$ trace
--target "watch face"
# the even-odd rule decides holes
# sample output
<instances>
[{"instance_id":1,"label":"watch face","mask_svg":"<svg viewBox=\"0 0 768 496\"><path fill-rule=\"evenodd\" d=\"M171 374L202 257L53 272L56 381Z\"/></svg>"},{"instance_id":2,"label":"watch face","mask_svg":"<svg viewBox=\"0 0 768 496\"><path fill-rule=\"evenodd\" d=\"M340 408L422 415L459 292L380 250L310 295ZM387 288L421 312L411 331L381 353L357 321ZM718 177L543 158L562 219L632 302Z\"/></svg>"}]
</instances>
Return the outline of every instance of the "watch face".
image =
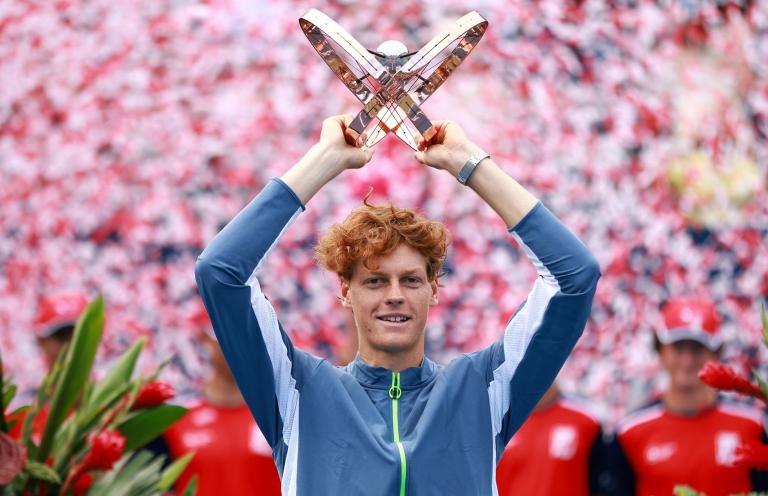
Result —
<instances>
[{"instance_id":1,"label":"watch face","mask_svg":"<svg viewBox=\"0 0 768 496\"><path fill-rule=\"evenodd\" d=\"M392 40L382 43L376 51L366 49L334 21L318 10L312 9L299 19L300 26L315 50L337 76L365 106L353 119L348 128L359 146L371 147L391 132L414 150L418 150L418 143L422 138L428 141L436 134L432 124L420 107L465 59L484 35L488 22L476 12L471 12L458 20L448 29L439 34L417 52L408 53L404 44Z\"/></svg>"}]
</instances>

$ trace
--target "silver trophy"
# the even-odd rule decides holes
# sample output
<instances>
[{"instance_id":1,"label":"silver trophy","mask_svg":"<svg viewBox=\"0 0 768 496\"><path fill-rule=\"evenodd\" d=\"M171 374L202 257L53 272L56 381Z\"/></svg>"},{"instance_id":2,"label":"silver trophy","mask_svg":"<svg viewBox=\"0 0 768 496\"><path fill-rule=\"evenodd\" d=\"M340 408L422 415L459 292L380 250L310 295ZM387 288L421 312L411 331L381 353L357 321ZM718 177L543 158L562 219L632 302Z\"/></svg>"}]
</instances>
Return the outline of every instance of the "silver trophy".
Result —
<instances>
[{"instance_id":1,"label":"silver trophy","mask_svg":"<svg viewBox=\"0 0 768 496\"><path fill-rule=\"evenodd\" d=\"M404 44L395 40L384 41L376 50L366 49L334 21L318 10L312 9L299 19L300 26L314 48L335 74L363 104L364 108L356 115L346 130L358 146L372 147L391 131L415 151L418 147L419 136L428 141L436 134L432 124L420 107L465 59L480 40L485 32L488 22L476 12L471 12L460 18L448 29L439 34L417 52L409 52Z\"/></svg>"}]
</instances>

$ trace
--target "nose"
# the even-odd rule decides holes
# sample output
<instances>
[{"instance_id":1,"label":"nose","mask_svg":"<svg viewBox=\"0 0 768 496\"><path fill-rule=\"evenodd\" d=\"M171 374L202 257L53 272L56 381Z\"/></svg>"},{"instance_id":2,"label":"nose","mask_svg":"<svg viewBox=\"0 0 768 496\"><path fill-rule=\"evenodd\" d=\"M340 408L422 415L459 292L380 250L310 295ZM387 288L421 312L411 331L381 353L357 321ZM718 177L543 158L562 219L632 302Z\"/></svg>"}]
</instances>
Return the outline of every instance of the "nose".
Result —
<instances>
[{"instance_id":1,"label":"nose","mask_svg":"<svg viewBox=\"0 0 768 496\"><path fill-rule=\"evenodd\" d=\"M706 361L706 356L702 353L698 352L698 350L690 349L684 349L677 354L677 358L679 365L685 369L695 370L697 373L699 369L701 369Z\"/></svg>"},{"instance_id":2,"label":"nose","mask_svg":"<svg viewBox=\"0 0 768 496\"><path fill-rule=\"evenodd\" d=\"M679 355L679 360L682 365L687 368L694 368L700 365L697 357L694 353L688 352L684 352Z\"/></svg>"},{"instance_id":3,"label":"nose","mask_svg":"<svg viewBox=\"0 0 768 496\"><path fill-rule=\"evenodd\" d=\"M402 293L400 285L398 281L393 281L389 286L386 296L386 303L394 305L395 304L399 304L404 301L404 297Z\"/></svg>"}]
</instances>

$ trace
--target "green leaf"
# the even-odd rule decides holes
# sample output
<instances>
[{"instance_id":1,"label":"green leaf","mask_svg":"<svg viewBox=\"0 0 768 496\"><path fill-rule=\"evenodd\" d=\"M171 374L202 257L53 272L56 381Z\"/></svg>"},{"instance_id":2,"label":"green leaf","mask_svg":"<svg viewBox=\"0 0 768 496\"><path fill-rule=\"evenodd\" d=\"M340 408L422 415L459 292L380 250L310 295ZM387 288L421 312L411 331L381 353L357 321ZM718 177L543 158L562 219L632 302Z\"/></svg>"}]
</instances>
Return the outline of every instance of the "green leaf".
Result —
<instances>
[{"instance_id":1,"label":"green leaf","mask_svg":"<svg viewBox=\"0 0 768 496\"><path fill-rule=\"evenodd\" d=\"M767 347L768 345L768 316L766 312L766 306L763 304L761 307L761 318L763 330L763 340Z\"/></svg>"},{"instance_id":2,"label":"green leaf","mask_svg":"<svg viewBox=\"0 0 768 496\"><path fill-rule=\"evenodd\" d=\"M138 395L138 394L142 387L146 382L143 375L141 375L138 380L135 381L132 385L129 397L130 404L134 404L133 403Z\"/></svg>"},{"instance_id":3,"label":"green leaf","mask_svg":"<svg viewBox=\"0 0 768 496\"><path fill-rule=\"evenodd\" d=\"M40 407L39 403L35 402L25 416L23 421L21 438L20 440L27 449L27 454L29 459L35 459L37 454L38 448L32 439L33 422L39 413L40 411Z\"/></svg>"},{"instance_id":4,"label":"green leaf","mask_svg":"<svg viewBox=\"0 0 768 496\"><path fill-rule=\"evenodd\" d=\"M59 485L63 483L57 472L47 465L45 464L33 461L28 461L24 470L29 474L31 478Z\"/></svg>"},{"instance_id":5,"label":"green leaf","mask_svg":"<svg viewBox=\"0 0 768 496\"><path fill-rule=\"evenodd\" d=\"M32 405L23 405L13 410L10 414L6 415L7 427L7 432L12 431L19 421L23 420L30 409Z\"/></svg>"},{"instance_id":6,"label":"green leaf","mask_svg":"<svg viewBox=\"0 0 768 496\"><path fill-rule=\"evenodd\" d=\"M163 404L153 408L146 409L127 419L123 423L118 426L118 430L126 437L126 451L132 450L141 447L161 434L171 425L183 416L187 412L186 408L176 405L167 405Z\"/></svg>"},{"instance_id":7,"label":"green leaf","mask_svg":"<svg viewBox=\"0 0 768 496\"><path fill-rule=\"evenodd\" d=\"M6 416L7 426L8 431L13 430L20 420L23 420L28 413L32 405L22 405L14 410Z\"/></svg>"},{"instance_id":8,"label":"green leaf","mask_svg":"<svg viewBox=\"0 0 768 496\"><path fill-rule=\"evenodd\" d=\"M175 355L173 354L167 356L157 367L153 373L147 378L146 382L150 382L154 381L158 379L160 374L171 361Z\"/></svg>"},{"instance_id":9,"label":"green leaf","mask_svg":"<svg viewBox=\"0 0 768 496\"><path fill-rule=\"evenodd\" d=\"M88 407L89 411L98 411L105 403L109 403L113 396L115 391L123 389L125 385L129 383L139 356L146 342L146 338L142 337L137 341L117 359L115 363L109 371L99 383L94 387Z\"/></svg>"},{"instance_id":10,"label":"green leaf","mask_svg":"<svg viewBox=\"0 0 768 496\"><path fill-rule=\"evenodd\" d=\"M159 496L161 493L157 486L164 457L160 456L153 458L152 454L146 451L141 451L133 455L129 454L125 456L90 489L89 496Z\"/></svg>"},{"instance_id":11,"label":"green leaf","mask_svg":"<svg viewBox=\"0 0 768 496\"><path fill-rule=\"evenodd\" d=\"M58 429L75 402L90 374L102 334L104 322L104 302L102 297L98 297L90 303L78 319L71 344L67 352L62 371L60 382L56 385L50 410L37 456L37 460L43 462L50 452L55 434Z\"/></svg>"},{"instance_id":12,"label":"green leaf","mask_svg":"<svg viewBox=\"0 0 768 496\"><path fill-rule=\"evenodd\" d=\"M189 481L182 494L184 496L195 496L197 488L197 475L193 475Z\"/></svg>"},{"instance_id":13,"label":"green leaf","mask_svg":"<svg viewBox=\"0 0 768 496\"><path fill-rule=\"evenodd\" d=\"M132 387L131 380L138 358L146 342L146 338L141 338L136 342L117 359L103 379L90 389L89 394L84 396L86 406L77 412L77 431L72 440L74 449L81 445L86 436L94 429L97 423L120 416L122 412L115 412L115 408L123 408L117 405Z\"/></svg>"},{"instance_id":14,"label":"green leaf","mask_svg":"<svg viewBox=\"0 0 768 496\"><path fill-rule=\"evenodd\" d=\"M114 483L116 478L121 474L128 475L133 475L131 474L125 474L124 468L126 464L130 459L130 455L125 455L113 465L112 469L103 474L101 478L97 479L96 481L88 492L88 496L92 496L107 495L109 487Z\"/></svg>"},{"instance_id":15,"label":"green leaf","mask_svg":"<svg viewBox=\"0 0 768 496\"><path fill-rule=\"evenodd\" d=\"M31 405L22 405L14 410L10 413L5 416L6 428L8 429L4 432L8 432L12 431L19 422L19 421L23 420L28 411L31 407Z\"/></svg>"},{"instance_id":16,"label":"green leaf","mask_svg":"<svg viewBox=\"0 0 768 496\"><path fill-rule=\"evenodd\" d=\"M53 393L56 385L60 381L69 350L71 346L71 341L64 345L57 356L55 361L49 372L44 378L41 384L41 390L38 395L38 398L44 399L47 401Z\"/></svg>"},{"instance_id":17,"label":"green leaf","mask_svg":"<svg viewBox=\"0 0 768 496\"><path fill-rule=\"evenodd\" d=\"M21 441L28 451L28 457L36 460L39 446L32 441L32 425L34 420L47 403L56 386L60 381L65 360L69 347L69 343L62 348L53 365L43 379L37 392L36 398L24 419L22 430Z\"/></svg>"},{"instance_id":18,"label":"green leaf","mask_svg":"<svg viewBox=\"0 0 768 496\"><path fill-rule=\"evenodd\" d=\"M5 413L5 409L6 403L4 402L0 407L0 430L7 433L8 429ZM0 352L0 394L2 394L2 391L5 387L6 382L5 382L3 366L2 358L2 354Z\"/></svg>"},{"instance_id":19,"label":"green leaf","mask_svg":"<svg viewBox=\"0 0 768 496\"><path fill-rule=\"evenodd\" d=\"M678 485L673 488L674 496L703 496L703 494L699 492L688 486Z\"/></svg>"},{"instance_id":20,"label":"green leaf","mask_svg":"<svg viewBox=\"0 0 768 496\"><path fill-rule=\"evenodd\" d=\"M17 391L17 386L14 384L10 384L4 391L2 402L3 412L7 406L10 405L11 401L15 395Z\"/></svg>"},{"instance_id":21,"label":"green leaf","mask_svg":"<svg viewBox=\"0 0 768 496\"><path fill-rule=\"evenodd\" d=\"M55 434L52 448L49 456L55 461L54 469L61 473L66 473L67 469L71 463L72 446L76 433L76 424L70 416L61 425Z\"/></svg>"},{"instance_id":22,"label":"green leaf","mask_svg":"<svg viewBox=\"0 0 768 496\"><path fill-rule=\"evenodd\" d=\"M753 369L753 374L758 383L759 386L765 398L768 398L768 382L765 381L759 374L757 370L758 369ZM761 399L765 403L765 399Z\"/></svg>"},{"instance_id":23,"label":"green leaf","mask_svg":"<svg viewBox=\"0 0 768 496\"><path fill-rule=\"evenodd\" d=\"M22 405L14 410L9 416L13 417L20 416L28 411L31 407L31 405Z\"/></svg>"},{"instance_id":24,"label":"green leaf","mask_svg":"<svg viewBox=\"0 0 768 496\"><path fill-rule=\"evenodd\" d=\"M190 452L174 462L164 470L161 476L161 479L158 485L159 489L163 491L169 490L173 485L189 464L193 458L195 453L194 452Z\"/></svg>"},{"instance_id":25,"label":"green leaf","mask_svg":"<svg viewBox=\"0 0 768 496\"><path fill-rule=\"evenodd\" d=\"M17 391L17 386L14 384L3 383L2 388L3 386L2 403L0 406L0 430L7 432L10 428L6 417L5 412L6 407L10 404Z\"/></svg>"}]
</instances>

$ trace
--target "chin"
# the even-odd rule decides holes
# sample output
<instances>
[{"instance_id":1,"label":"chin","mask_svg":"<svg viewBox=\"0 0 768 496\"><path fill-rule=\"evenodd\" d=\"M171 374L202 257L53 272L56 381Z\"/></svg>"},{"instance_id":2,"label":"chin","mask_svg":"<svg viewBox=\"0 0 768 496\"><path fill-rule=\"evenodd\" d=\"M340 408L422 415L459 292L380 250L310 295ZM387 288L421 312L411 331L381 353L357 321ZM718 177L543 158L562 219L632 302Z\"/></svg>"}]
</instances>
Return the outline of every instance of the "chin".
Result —
<instances>
[{"instance_id":1,"label":"chin","mask_svg":"<svg viewBox=\"0 0 768 496\"><path fill-rule=\"evenodd\" d=\"M392 341L388 341L376 342L371 343L373 348L389 353L396 353L409 351L413 349L416 344L412 342L408 341L390 340Z\"/></svg>"},{"instance_id":2,"label":"chin","mask_svg":"<svg viewBox=\"0 0 768 496\"><path fill-rule=\"evenodd\" d=\"M410 335L384 335L377 339L371 340L370 344L374 348L389 353L394 353L410 351L417 346L419 341L418 338Z\"/></svg>"}]
</instances>

